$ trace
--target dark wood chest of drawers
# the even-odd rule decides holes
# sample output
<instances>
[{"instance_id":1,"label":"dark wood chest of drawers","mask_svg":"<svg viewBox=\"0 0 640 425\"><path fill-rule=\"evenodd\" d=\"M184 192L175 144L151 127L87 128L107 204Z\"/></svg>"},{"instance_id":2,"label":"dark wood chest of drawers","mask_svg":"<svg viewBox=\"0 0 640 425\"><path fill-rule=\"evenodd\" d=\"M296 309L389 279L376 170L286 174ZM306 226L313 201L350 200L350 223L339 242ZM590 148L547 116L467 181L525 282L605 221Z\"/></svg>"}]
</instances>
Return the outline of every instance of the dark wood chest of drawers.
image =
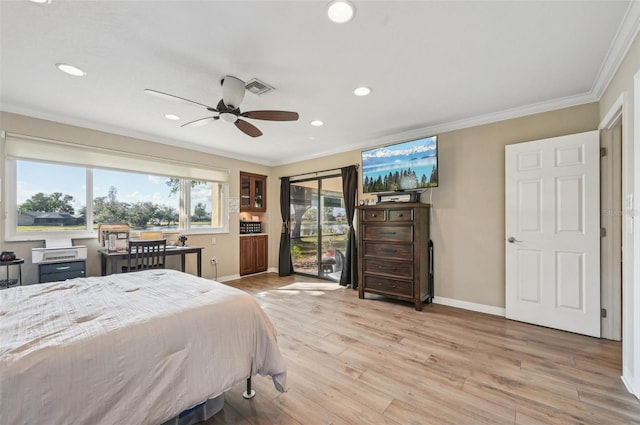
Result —
<instances>
[{"instance_id":1,"label":"dark wood chest of drawers","mask_svg":"<svg viewBox=\"0 0 640 425\"><path fill-rule=\"evenodd\" d=\"M396 204L381 204L358 207L359 272L359 298L365 298L365 293L371 293L413 302L416 310L421 310L423 302L430 303L433 297L433 289L430 280L429 235L429 219L430 205L418 203L400 203Z\"/></svg>"}]
</instances>

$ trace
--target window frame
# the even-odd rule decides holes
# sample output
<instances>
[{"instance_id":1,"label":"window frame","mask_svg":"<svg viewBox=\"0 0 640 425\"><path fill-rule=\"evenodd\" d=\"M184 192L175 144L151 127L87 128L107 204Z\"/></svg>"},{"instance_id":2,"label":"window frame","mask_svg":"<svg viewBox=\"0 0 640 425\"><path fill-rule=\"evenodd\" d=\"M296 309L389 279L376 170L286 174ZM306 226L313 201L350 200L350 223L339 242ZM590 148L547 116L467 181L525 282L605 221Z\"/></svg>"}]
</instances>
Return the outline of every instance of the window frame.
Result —
<instances>
[{"instance_id":1,"label":"window frame","mask_svg":"<svg viewBox=\"0 0 640 425\"><path fill-rule=\"evenodd\" d=\"M2 160L5 169L4 178L4 200L0 195L0 201L4 201L5 221L4 241L37 241L55 238L88 239L97 238L98 232L93 229L93 203L94 199L93 186L93 176L94 170L99 169L153 175L146 170L140 170L119 168L90 166L69 161L52 161L35 158L29 158L27 154L12 158L6 151L6 145L7 136L3 133L2 142ZM86 225L83 230L69 230L38 232L18 232L17 219L18 215L17 192L17 165L18 161L38 162L66 166L80 167L85 169L85 183ZM162 174L157 176L180 179L179 206L179 228L162 231L167 234L220 234L229 233L229 180L221 181L190 177L170 176ZM212 207L220 199L220 227L190 227L191 196L191 183L193 179L219 185L221 197L214 199L212 189ZM156 161L160 164L176 165L177 169L194 167L196 175L205 175L209 167L152 157L144 157L147 163ZM91 146L69 144L65 142L50 141L17 135L11 135L14 143L18 143L21 139L32 142L60 144L64 150L70 146L76 146L80 149L93 150ZM229 170L211 167L212 175L221 176L224 171L228 177ZM111 155L117 155L121 152L100 149L102 154ZM135 154L121 153L133 159L134 164L137 159Z\"/></svg>"}]
</instances>

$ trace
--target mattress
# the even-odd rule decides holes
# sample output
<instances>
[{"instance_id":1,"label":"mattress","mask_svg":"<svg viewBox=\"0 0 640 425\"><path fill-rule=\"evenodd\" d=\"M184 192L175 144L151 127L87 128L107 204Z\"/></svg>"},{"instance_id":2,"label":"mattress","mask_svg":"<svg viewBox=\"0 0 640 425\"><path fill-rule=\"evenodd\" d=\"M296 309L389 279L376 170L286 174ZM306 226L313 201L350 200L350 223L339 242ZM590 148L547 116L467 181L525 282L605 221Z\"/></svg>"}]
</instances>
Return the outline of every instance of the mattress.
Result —
<instances>
[{"instance_id":1,"label":"mattress","mask_svg":"<svg viewBox=\"0 0 640 425\"><path fill-rule=\"evenodd\" d=\"M0 290L0 424L158 424L208 399L219 395L254 374L271 375L275 386L280 392L286 388L286 367L277 345L275 328L254 298L243 291L209 280L168 269L78 279Z\"/></svg>"}]
</instances>

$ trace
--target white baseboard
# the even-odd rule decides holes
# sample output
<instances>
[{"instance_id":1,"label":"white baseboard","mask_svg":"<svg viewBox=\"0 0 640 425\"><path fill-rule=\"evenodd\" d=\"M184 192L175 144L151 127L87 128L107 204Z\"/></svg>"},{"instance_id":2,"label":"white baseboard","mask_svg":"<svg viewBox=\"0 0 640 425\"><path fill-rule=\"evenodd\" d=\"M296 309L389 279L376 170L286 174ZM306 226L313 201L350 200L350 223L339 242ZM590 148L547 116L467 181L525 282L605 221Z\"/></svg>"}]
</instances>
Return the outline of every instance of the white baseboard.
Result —
<instances>
[{"instance_id":1,"label":"white baseboard","mask_svg":"<svg viewBox=\"0 0 640 425\"><path fill-rule=\"evenodd\" d=\"M227 281L239 279L244 277L238 274L233 274L235 275L223 276L216 278L218 279L213 279L219 282L225 282ZM277 269L273 268L270 268L266 271L257 273L249 275L249 276L253 276L261 274L273 272L277 273Z\"/></svg>"},{"instance_id":2,"label":"white baseboard","mask_svg":"<svg viewBox=\"0 0 640 425\"><path fill-rule=\"evenodd\" d=\"M234 274L236 275L223 276L216 278L218 279L213 279L219 282L224 282L239 279L242 277L238 274Z\"/></svg>"},{"instance_id":3,"label":"white baseboard","mask_svg":"<svg viewBox=\"0 0 640 425\"><path fill-rule=\"evenodd\" d=\"M497 307L475 303L453 299L442 297L437 297L437 296L433 298L433 303L440 304L473 311L495 315L504 317L506 313L504 308Z\"/></svg>"},{"instance_id":4,"label":"white baseboard","mask_svg":"<svg viewBox=\"0 0 640 425\"><path fill-rule=\"evenodd\" d=\"M635 397L640 399L640 391L636 392L636 389L624 374L620 377L622 381L629 393L635 395Z\"/></svg>"}]
</instances>

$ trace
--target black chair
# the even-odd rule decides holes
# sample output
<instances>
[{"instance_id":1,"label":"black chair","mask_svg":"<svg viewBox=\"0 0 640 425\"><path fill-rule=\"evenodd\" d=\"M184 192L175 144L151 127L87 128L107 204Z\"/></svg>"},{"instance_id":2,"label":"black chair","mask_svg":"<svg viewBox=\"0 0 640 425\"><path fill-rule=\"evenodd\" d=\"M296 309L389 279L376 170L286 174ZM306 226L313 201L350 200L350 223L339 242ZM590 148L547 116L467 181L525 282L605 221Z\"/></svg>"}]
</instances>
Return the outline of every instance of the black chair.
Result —
<instances>
[{"instance_id":1,"label":"black chair","mask_svg":"<svg viewBox=\"0 0 640 425\"><path fill-rule=\"evenodd\" d=\"M132 272L149 269L165 268L166 250L166 240L162 239L163 240L151 240L129 241L129 248L127 260L127 265L122 267L122 272Z\"/></svg>"}]
</instances>

